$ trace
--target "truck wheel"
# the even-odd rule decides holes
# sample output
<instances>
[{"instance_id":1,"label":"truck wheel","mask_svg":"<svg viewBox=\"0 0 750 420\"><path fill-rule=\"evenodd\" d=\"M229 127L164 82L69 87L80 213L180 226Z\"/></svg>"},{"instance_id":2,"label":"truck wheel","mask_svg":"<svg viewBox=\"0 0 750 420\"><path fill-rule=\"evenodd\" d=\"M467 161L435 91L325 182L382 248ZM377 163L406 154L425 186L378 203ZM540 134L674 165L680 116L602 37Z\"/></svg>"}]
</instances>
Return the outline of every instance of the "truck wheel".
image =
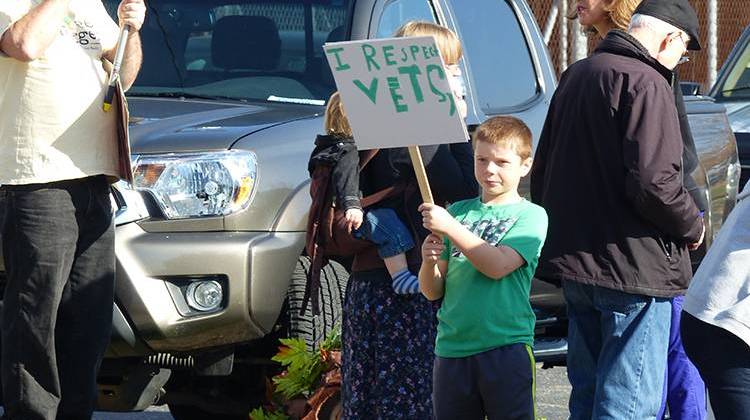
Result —
<instances>
[{"instance_id":1,"label":"truck wheel","mask_svg":"<svg viewBox=\"0 0 750 420\"><path fill-rule=\"evenodd\" d=\"M319 299L320 305L320 313L314 316L312 312L312 303L308 304L304 314L301 311L307 279L311 264L310 257L300 255L293 273L287 295L288 336L298 338L303 338L306 342L309 349L317 348L318 343L336 326L340 327L342 319L342 310L349 273L339 262L330 261L321 271L320 280L321 284Z\"/></svg>"}]
</instances>

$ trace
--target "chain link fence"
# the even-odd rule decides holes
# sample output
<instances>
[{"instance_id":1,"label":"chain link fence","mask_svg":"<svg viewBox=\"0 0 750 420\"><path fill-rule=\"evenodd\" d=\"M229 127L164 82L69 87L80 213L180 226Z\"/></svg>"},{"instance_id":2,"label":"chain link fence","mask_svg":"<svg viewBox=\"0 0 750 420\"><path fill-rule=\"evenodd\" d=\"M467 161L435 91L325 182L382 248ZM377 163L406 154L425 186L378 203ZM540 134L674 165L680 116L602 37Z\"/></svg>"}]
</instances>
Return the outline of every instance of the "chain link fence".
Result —
<instances>
[{"instance_id":1,"label":"chain link fence","mask_svg":"<svg viewBox=\"0 0 750 420\"><path fill-rule=\"evenodd\" d=\"M717 70L719 70L742 32L750 22L750 0L717 0ZM709 40L708 36L709 20L709 13L708 0L689 0L698 13L700 24L700 38L703 49L697 52L690 52L690 61L677 67L681 80L694 81L702 84L704 93L708 89L709 73ZM567 26L568 39L566 43L562 41L559 12L559 8L555 6L558 0L527 0L536 17L539 27L543 30L547 25L551 12L558 16L548 43L548 48L556 70L560 73L562 68L560 49L561 45L567 44L567 59L572 62L574 44L573 39L574 33L572 20L564 19ZM596 44L597 40L589 39L588 44L588 51L592 51ZM567 6L569 11L575 11L576 1L570 1Z\"/></svg>"}]
</instances>

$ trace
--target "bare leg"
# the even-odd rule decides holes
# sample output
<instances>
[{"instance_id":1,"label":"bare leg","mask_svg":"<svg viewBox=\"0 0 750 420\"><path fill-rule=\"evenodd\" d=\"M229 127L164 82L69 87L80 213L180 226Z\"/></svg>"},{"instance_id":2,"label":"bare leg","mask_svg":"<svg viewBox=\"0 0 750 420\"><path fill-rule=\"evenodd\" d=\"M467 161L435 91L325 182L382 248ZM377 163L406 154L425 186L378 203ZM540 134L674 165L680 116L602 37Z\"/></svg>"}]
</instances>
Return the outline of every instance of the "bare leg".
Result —
<instances>
[{"instance_id":1,"label":"bare leg","mask_svg":"<svg viewBox=\"0 0 750 420\"><path fill-rule=\"evenodd\" d=\"M401 253L391 257L384 258L383 260L386 266L387 270L392 277L401 271L407 268L407 262L405 254Z\"/></svg>"},{"instance_id":2,"label":"bare leg","mask_svg":"<svg viewBox=\"0 0 750 420\"><path fill-rule=\"evenodd\" d=\"M412 294L419 293L419 289L418 278L409 270L405 254L401 253L391 257L384 258L383 260L390 275L393 280L392 284L395 292L398 294Z\"/></svg>"}]
</instances>

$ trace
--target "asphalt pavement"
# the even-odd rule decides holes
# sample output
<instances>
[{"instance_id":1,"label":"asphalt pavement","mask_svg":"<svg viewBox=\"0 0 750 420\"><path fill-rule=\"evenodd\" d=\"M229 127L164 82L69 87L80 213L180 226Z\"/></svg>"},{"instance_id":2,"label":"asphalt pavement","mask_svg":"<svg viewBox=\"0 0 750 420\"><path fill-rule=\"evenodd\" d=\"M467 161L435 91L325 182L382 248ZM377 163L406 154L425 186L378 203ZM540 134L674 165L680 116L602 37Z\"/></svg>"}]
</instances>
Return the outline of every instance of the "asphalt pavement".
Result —
<instances>
[{"instance_id":1,"label":"asphalt pavement","mask_svg":"<svg viewBox=\"0 0 750 420\"><path fill-rule=\"evenodd\" d=\"M567 380L565 367L557 367L550 369L541 369L541 364L537 364L537 415L548 420L560 420L567 419L568 415L567 402L570 390L570 386ZM115 413L99 412L95 414L94 420L173 420L165 405L158 407L153 407L143 413Z\"/></svg>"},{"instance_id":2,"label":"asphalt pavement","mask_svg":"<svg viewBox=\"0 0 750 420\"><path fill-rule=\"evenodd\" d=\"M537 417L548 420L562 420L567 419L569 414L567 404L570 391L570 386L567 379L567 373L565 367L555 367L551 369L541 369L541 364L537 364ZM159 406L140 413L120 413L98 412L94 415L93 420L174 420L166 406ZM709 412L709 420L713 420L713 415Z\"/></svg>"}]
</instances>

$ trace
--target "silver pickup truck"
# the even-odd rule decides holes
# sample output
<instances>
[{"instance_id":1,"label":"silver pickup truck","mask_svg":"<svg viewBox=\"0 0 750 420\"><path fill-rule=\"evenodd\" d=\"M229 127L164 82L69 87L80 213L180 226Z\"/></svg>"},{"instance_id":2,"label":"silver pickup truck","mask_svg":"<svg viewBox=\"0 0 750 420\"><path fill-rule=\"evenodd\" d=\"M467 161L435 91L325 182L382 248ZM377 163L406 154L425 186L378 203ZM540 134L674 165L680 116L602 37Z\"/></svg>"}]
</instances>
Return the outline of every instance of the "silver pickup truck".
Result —
<instances>
[{"instance_id":1,"label":"silver pickup truck","mask_svg":"<svg viewBox=\"0 0 750 420\"><path fill-rule=\"evenodd\" d=\"M471 129L491 115L512 114L526 121L537 139L557 80L532 12L523 0L300 0L149 0L147 21L142 31L145 64L129 96L135 185L114 185L112 197L116 212L117 288L113 338L99 377L99 409L117 411L141 410L154 403L167 404L175 419L247 419L248 410L264 401L266 378L278 368L268 361L282 335L304 336L311 345L339 321L347 276L346 267L334 262L323 269L322 314L299 313L308 260L303 251L306 214L309 205L307 161L316 134L321 132L324 101L335 87L321 47L324 42L389 36L404 22L415 19L439 22L455 30L463 41L464 57L461 64L467 87L468 123ZM739 171L736 147L724 109L705 97L689 97L686 102L702 165L692 174L711 204L706 216L708 245L735 201ZM538 318L535 351L538 359L552 363L564 360L566 327L564 302L558 287L535 280L531 300ZM103 1L113 13L117 0Z\"/></svg>"}]
</instances>

